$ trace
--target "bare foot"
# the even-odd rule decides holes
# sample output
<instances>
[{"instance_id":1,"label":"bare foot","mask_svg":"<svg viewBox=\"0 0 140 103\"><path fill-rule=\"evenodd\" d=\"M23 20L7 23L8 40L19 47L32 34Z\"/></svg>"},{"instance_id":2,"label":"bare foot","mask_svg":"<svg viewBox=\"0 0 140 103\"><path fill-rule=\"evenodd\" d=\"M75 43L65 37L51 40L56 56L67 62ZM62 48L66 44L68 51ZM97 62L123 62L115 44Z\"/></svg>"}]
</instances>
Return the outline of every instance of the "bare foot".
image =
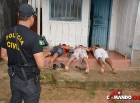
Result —
<instances>
[{"instance_id":1,"label":"bare foot","mask_svg":"<svg viewBox=\"0 0 140 103\"><path fill-rule=\"evenodd\" d=\"M69 68L66 64L64 71L67 72Z\"/></svg>"},{"instance_id":2,"label":"bare foot","mask_svg":"<svg viewBox=\"0 0 140 103\"><path fill-rule=\"evenodd\" d=\"M90 73L89 72L89 67L88 65L85 71L86 74Z\"/></svg>"},{"instance_id":3,"label":"bare foot","mask_svg":"<svg viewBox=\"0 0 140 103\"><path fill-rule=\"evenodd\" d=\"M104 73L104 65L103 65L100 70L99 73L102 74Z\"/></svg>"},{"instance_id":4,"label":"bare foot","mask_svg":"<svg viewBox=\"0 0 140 103\"><path fill-rule=\"evenodd\" d=\"M114 74L118 73L117 72L113 67L112 69Z\"/></svg>"}]
</instances>

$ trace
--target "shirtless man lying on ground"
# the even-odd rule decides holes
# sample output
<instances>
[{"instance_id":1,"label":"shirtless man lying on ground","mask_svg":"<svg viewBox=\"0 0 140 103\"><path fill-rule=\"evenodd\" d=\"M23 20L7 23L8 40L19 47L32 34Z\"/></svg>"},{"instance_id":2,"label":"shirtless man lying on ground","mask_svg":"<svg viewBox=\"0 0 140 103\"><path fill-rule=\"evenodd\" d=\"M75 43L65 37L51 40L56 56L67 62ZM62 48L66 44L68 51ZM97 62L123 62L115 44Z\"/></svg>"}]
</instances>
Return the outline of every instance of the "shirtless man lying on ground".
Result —
<instances>
[{"instance_id":1,"label":"shirtless man lying on ground","mask_svg":"<svg viewBox=\"0 0 140 103\"><path fill-rule=\"evenodd\" d=\"M99 45L96 45L92 48L89 49L92 50L95 58L96 58L99 63L101 67L101 68L99 72L101 74L105 73L104 72L104 70L106 62L109 64L112 69L114 74L116 74L117 73L114 67L112 62L109 57L107 51L105 51L105 49L100 47Z\"/></svg>"},{"instance_id":2,"label":"shirtless man lying on ground","mask_svg":"<svg viewBox=\"0 0 140 103\"><path fill-rule=\"evenodd\" d=\"M86 51L90 51L88 48L84 47L81 45L80 45L74 49L74 52L71 56L69 60L66 64L65 67L65 71L68 71L69 67L69 65L74 59L75 63L79 58L83 59L81 60L84 61L86 65L86 68L85 73L89 73L89 67L88 60L88 56Z\"/></svg>"}]
</instances>

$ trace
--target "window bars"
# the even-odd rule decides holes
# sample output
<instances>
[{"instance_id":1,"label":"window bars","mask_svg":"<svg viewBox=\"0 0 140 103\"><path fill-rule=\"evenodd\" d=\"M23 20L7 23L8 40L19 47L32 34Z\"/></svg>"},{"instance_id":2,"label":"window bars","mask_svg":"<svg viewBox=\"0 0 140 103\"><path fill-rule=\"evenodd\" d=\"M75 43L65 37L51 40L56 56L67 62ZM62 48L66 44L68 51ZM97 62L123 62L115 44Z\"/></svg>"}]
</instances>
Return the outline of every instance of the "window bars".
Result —
<instances>
[{"instance_id":1,"label":"window bars","mask_svg":"<svg viewBox=\"0 0 140 103\"><path fill-rule=\"evenodd\" d=\"M72 21L79 21L81 20L82 12L82 0L50 0L50 19L53 20Z\"/></svg>"}]
</instances>

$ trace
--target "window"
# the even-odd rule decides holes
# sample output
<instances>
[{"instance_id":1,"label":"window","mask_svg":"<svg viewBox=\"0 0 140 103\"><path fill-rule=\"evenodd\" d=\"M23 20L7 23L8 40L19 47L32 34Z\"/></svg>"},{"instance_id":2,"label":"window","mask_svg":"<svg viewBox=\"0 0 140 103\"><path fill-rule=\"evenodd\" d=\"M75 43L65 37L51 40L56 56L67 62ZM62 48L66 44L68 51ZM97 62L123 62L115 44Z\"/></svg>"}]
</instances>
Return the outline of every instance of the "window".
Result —
<instances>
[{"instance_id":1,"label":"window","mask_svg":"<svg viewBox=\"0 0 140 103\"><path fill-rule=\"evenodd\" d=\"M56 20L71 21L77 21L81 20L82 8L82 0L50 0L50 19L52 20Z\"/></svg>"}]
</instances>

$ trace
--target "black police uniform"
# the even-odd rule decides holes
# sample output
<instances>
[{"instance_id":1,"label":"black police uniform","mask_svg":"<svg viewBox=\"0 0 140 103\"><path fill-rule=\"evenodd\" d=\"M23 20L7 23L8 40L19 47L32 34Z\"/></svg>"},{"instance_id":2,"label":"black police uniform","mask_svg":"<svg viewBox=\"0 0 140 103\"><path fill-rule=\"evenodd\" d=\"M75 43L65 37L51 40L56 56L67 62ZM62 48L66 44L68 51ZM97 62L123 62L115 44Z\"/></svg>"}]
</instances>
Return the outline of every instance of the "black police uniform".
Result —
<instances>
[{"instance_id":1,"label":"black police uniform","mask_svg":"<svg viewBox=\"0 0 140 103\"><path fill-rule=\"evenodd\" d=\"M10 83L12 94L11 100L10 103L21 103L22 99L24 99L24 102L27 103L37 103L38 100L39 102L40 93L41 89L40 85L36 83L36 74L37 73L33 72L33 68L37 68L37 65L33 55L34 54L41 52L43 52L43 47L40 43L41 38L40 37L40 36L25 26L21 25L17 25L17 37L15 36L14 31L14 27L8 30L4 35L1 42L1 47L7 49L8 59L8 67L12 67L14 71L14 75L11 77L10 78ZM27 85L25 85L25 79L22 73L21 68L21 64L22 66L25 62L22 57L19 51L19 48L16 42L16 40L17 38L20 46L20 49L27 60L28 63L34 64L34 66L24 68L27 78Z\"/></svg>"}]
</instances>

